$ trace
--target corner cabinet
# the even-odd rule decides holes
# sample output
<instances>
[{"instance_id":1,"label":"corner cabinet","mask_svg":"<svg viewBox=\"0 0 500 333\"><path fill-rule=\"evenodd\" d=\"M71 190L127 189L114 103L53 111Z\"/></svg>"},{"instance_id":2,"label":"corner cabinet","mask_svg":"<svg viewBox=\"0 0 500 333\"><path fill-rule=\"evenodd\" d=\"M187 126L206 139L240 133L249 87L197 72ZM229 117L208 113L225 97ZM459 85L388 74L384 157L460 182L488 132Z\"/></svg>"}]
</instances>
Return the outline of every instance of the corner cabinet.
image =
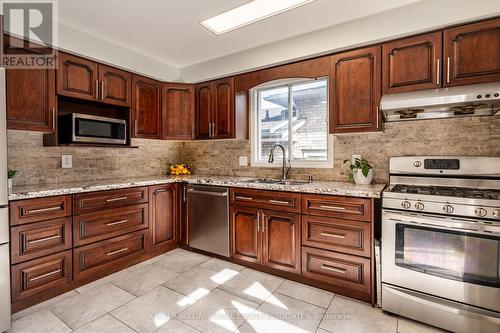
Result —
<instances>
[{"instance_id":1,"label":"corner cabinet","mask_svg":"<svg viewBox=\"0 0 500 333\"><path fill-rule=\"evenodd\" d=\"M381 46L373 46L334 55L331 58L330 95L330 132L335 134L344 133L381 131L381 118L379 112L379 107L381 96Z\"/></svg>"},{"instance_id":2,"label":"corner cabinet","mask_svg":"<svg viewBox=\"0 0 500 333\"><path fill-rule=\"evenodd\" d=\"M193 135L195 103L195 96L194 85L178 83L167 83L162 86L162 139L183 140L189 140L193 139Z\"/></svg>"},{"instance_id":3,"label":"corner cabinet","mask_svg":"<svg viewBox=\"0 0 500 333\"><path fill-rule=\"evenodd\" d=\"M436 32L402 39L385 43L382 46L383 67L382 80L382 88L383 94L387 94L420 90L438 88L442 86L442 32Z\"/></svg>"},{"instance_id":4,"label":"corner cabinet","mask_svg":"<svg viewBox=\"0 0 500 333\"><path fill-rule=\"evenodd\" d=\"M226 139L235 137L235 105L234 82L234 77L227 78L203 83L196 85L196 100L195 135L196 139Z\"/></svg>"},{"instance_id":5,"label":"corner cabinet","mask_svg":"<svg viewBox=\"0 0 500 333\"><path fill-rule=\"evenodd\" d=\"M162 252L177 247L179 217L178 184L167 184L166 185L162 185L150 187L149 191L150 215L149 213L150 225L150 239L153 250L157 249Z\"/></svg>"},{"instance_id":6,"label":"corner cabinet","mask_svg":"<svg viewBox=\"0 0 500 333\"><path fill-rule=\"evenodd\" d=\"M159 81L136 75L132 75L132 137L138 138L157 139L161 139L161 84Z\"/></svg>"},{"instance_id":7,"label":"corner cabinet","mask_svg":"<svg viewBox=\"0 0 500 333\"><path fill-rule=\"evenodd\" d=\"M495 19L487 21L466 25L444 30L444 54L446 62L445 81L445 86L450 86L500 81L500 19Z\"/></svg>"}]
</instances>

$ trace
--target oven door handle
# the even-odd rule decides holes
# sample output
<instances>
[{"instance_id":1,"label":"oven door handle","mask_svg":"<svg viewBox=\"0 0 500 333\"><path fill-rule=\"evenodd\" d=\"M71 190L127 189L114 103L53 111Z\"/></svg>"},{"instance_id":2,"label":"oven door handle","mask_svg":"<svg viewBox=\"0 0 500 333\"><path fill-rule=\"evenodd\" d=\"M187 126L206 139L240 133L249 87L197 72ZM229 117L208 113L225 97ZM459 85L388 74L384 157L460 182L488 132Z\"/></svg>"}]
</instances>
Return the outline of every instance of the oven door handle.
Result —
<instances>
[{"instance_id":1,"label":"oven door handle","mask_svg":"<svg viewBox=\"0 0 500 333\"><path fill-rule=\"evenodd\" d=\"M434 227L447 230L451 230L465 232L470 232L483 234L487 235L500 236L500 227L492 226L484 226L484 228L480 225L476 225L475 227L457 226L455 222L445 223L433 222L419 222L411 220L405 220L401 219L389 218L390 221L403 224L419 226L423 226ZM451 224L455 223L455 225Z\"/></svg>"}]
</instances>

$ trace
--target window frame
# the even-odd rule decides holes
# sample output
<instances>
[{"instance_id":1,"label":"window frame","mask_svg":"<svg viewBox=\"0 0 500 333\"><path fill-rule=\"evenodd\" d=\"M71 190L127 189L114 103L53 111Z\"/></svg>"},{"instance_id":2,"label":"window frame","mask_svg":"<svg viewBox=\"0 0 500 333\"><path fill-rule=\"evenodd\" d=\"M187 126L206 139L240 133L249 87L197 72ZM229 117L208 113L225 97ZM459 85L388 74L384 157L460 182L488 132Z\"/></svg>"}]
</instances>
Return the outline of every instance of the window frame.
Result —
<instances>
[{"instance_id":1,"label":"window frame","mask_svg":"<svg viewBox=\"0 0 500 333\"><path fill-rule=\"evenodd\" d=\"M265 161L259 160L259 119L258 115L259 99L259 92L265 90L282 87L288 87L290 93L293 85L321 80L326 81L326 90L327 94L326 101L326 120L327 124L326 128L327 140L327 160L322 161L318 160L304 161L291 160L291 166L297 168L332 168L334 160L333 135L329 133L329 97L330 93L329 88L329 77L319 77L315 78L291 78L274 80L257 86L249 90L250 129L251 155L251 161L250 165L253 167L282 168L282 159L276 159L274 163L269 163ZM287 157L291 159L290 151L292 135L289 135L289 147L287 150ZM288 129L290 129L293 118L293 110L288 119ZM293 94L289 93L289 111L293 98Z\"/></svg>"}]
</instances>

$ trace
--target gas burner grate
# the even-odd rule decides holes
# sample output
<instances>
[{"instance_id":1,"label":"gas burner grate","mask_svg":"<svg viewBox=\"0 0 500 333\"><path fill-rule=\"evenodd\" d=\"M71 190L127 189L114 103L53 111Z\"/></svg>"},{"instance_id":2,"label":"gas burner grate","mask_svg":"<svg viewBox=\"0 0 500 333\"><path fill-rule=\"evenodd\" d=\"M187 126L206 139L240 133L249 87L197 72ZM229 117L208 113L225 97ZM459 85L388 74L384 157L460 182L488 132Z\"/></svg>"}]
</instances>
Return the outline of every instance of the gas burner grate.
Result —
<instances>
[{"instance_id":1,"label":"gas burner grate","mask_svg":"<svg viewBox=\"0 0 500 333\"><path fill-rule=\"evenodd\" d=\"M461 188L457 187L431 186L425 186L409 185L397 184L389 191L396 193L403 193L424 195L445 196L481 199L500 200L500 190L486 189Z\"/></svg>"}]
</instances>

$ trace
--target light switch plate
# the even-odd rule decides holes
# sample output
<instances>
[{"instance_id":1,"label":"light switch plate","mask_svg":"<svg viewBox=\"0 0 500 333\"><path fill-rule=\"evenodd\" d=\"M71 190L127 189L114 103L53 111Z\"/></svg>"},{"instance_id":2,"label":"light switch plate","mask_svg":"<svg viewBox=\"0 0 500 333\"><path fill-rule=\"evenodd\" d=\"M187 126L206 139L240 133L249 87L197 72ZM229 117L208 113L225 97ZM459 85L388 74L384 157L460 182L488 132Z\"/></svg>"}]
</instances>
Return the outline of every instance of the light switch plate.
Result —
<instances>
[{"instance_id":1,"label":"light switch plate","mask_svg":"<svg viewBox=\"0 0 500 333\"><path fill-rule=\"evenodd\" d=\"M352 157L352 163L356 162L355 161L355 159L361 159L361 155L359 155L353 154Z\"/></svg>"},{"instance_id":2,"label":"light switch plate","mask_svg":"<svg viewBox=\"0 0 500 333\"><path fill-rule=\"evenodd\" d=\"M71 168L72 168L72 155L62 155L61 158L61 164L62 168L66 169Z\"/></svg>"},{"instance_id":3,"label":"light switch plate","mask_svg":"<svg viewBox=\"0 0 500 333\"><path fill-rule=\"evenodd\" d=\"M248 160L247 156L239 156L239 165L242 166L248 166Z\"/></svg>"}]
</instances>

